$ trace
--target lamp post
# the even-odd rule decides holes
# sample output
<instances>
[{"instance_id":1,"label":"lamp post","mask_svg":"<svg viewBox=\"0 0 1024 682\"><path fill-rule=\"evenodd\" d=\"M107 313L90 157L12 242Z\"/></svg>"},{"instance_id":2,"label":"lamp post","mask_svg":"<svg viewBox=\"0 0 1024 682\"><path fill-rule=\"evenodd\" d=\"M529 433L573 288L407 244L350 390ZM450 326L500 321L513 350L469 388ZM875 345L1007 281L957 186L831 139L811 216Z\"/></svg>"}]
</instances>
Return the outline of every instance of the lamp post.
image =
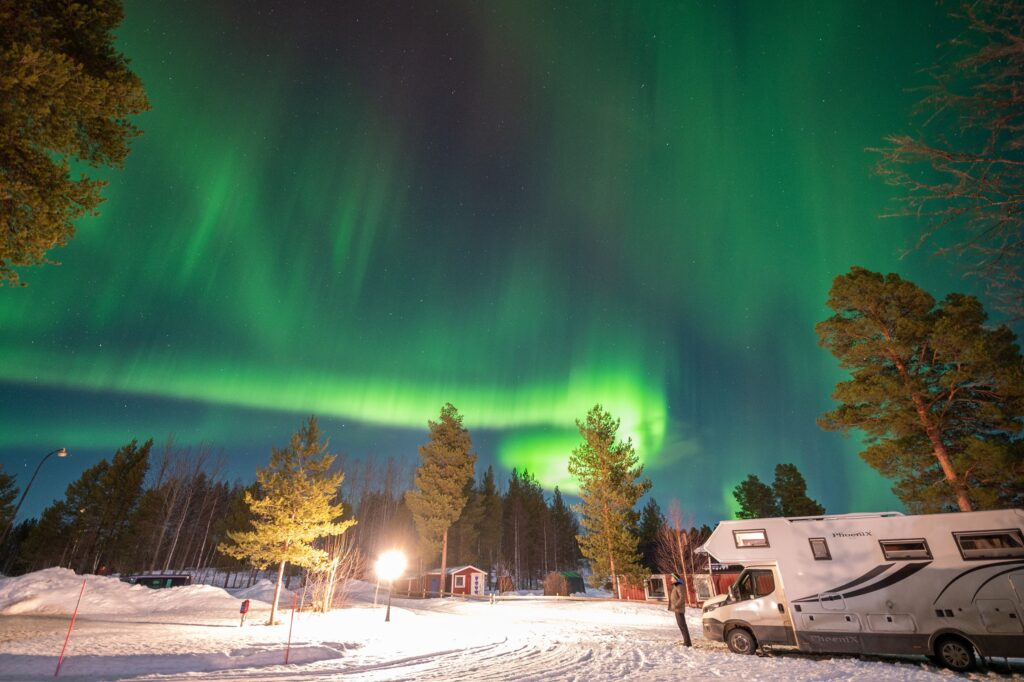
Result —
<instances>
[{"instance_id":1,"label":"lamp post","mask_svg":"<svg viewBox=\"0 0 1024 682\"><path fill-rule=\"evenodd\" d=\"M66 449L62 447L47 454L41 459L28 483L25 487L23 492L15 508L10 520L5 528L2 536L0 536L0 546L2 546L9 532L12 527L23 502L43 463L51 456L55 454L61 458L66 457L68 453Z\"/></svg>"},{"instance_id":2,"label":"lamp post","mask_svg":"<svg viewBox=\"0 0 1024 682\"><path fill-rule=\"evenodd\" d=\"M379 577L388 583L388 600L386 612L385 622L390 622L390 617L391 597L393 580L401 575L404 571L407 564L407 560L405 556L401 551L395 550L391 550L381 554L376 563L376 572Z\"/></svg>"}]
</instances>

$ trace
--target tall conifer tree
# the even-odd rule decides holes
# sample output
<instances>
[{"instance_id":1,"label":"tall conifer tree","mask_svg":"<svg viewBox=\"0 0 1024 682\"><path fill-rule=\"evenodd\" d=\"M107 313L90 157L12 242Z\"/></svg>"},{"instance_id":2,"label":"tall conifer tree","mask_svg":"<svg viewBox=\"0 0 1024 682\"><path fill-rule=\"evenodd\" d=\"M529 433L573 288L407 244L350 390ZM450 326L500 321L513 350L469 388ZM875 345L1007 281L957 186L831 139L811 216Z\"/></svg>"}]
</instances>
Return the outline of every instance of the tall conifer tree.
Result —
<instances>
[{"instance_id":1,"label":"tall conifer tree","mask_svg":"<svg viewBox=\"0 0 1024 682\"><path fill-rule=\"evenodd\" d=\"M339 487L344 478L344 473L329 473L335 456L326 452L328 444L322 441L316 419L312 416L291 438L288 446L283 449L273 448L268 466L257 470L258 496L246 489L245 500L253 516L252 531L228 532L229 541L218 546L219 551L239 559L246 559L259 569L278 563L278 572L268 625L274 623L286 563L308 568L314 567L326 560L326 553L312 544L318 539L343 534L356 520L341 521L345 509L336 500Z\"/></svg>"},{"instance_id":2,"label":"tall conifer tree","mask_svg":"<svg viewBox=\"0 0 1024 682\"><path fill-rule=\"evenodd\" d=\"M1024 485L1024 459L1019 438L1024 410L1024 368L1014 334L1006 326L987 328L985 311L975 297L950 293L939 305L931 295L895 274L884 275L854 266L848 274L835 277L827 303L836 314L816 326L820 344L832 352L852 375L850 380L839 383L832 395L840 406L818 418L823 429L842 431L857 429L866 434L863 458L885 476L896 480L894 491L913 512L1000 507L1019 499Z\"/></svg>"},{"instance_id":3,"label":"tall conifer tree","mask_svg":"<svg viewBox=\"0 0 1024 682\"><path fill-rule=\"evenodd\" d=\"M590 578L592 585L600 585L606 575L612 577L618 597L618 575L640 575L637 550L638 537L632 531L638 517L633 507L651 487L650 481L641 477L643 468L630 439L617 442L616 437L620 423L599 405L595 405L584 420L575 422L584 441L572 451L567 469L578 482L582 502L579 508L584 533L578 537L581 552L590 562L592 572Z\"/></svg>"},{"instance_id":4,"label":"tall conifer tree","mask_svg":"<svg viewBox=\"0 0 1024 682\"><path fill-rule=\"evenodd\" d=\"M639 543L638 547L642 563L645 567L653 571L657 566L657 546L659 533L665 521L657 501L652 497L647 502L641 512L639 528Z\"/></svg>"},{"instance_id":5,"label":"tall conifer tree","mask_svg":"<svg viewBox=\"0 0 1024 682\"><path fill-rule=\"evenodd\" d=\"M472 444L468 430L463 427L463 418L450 402L441 409L439 421L429 421L429 441L419 448L421 463L415 474L415 489L406 492L406 502L414 517L417 529L427 551L432 555L440 549L441 557L440 594L444 595L447 563L448 530L460 517L466 502L466 484L473 479L476 456L470 452Z\"/></svg>"},{"instance_id":6,"label":"tall conifer tree","mask_svg":"<svg viewBox=\"0 0 1024 682\"><path fill-rule=\"evenodd\" d=\"M806 492L806 480L793 463L775 465L775 478L772 485L772 489L778 502L782 515L788 517L815 516L825 514L825 508L819 503L808 496Z\"/></svg>"},{"instance_id":7,"label":"tall conifer tree","mask_svg":"<svg viewBox=\"0 0 1024 682\"><path fill-rule=\"evenodd\" d=\"M550 510L550 515L554 536L554 570L577 570L579 566L580 553L577 538L579 531L579 524L572 511L565 502L558 486L554 490Z\"/></svg>"},{"instance_id":8,"label":"tall conifer tree","mask_svg":"<svg viewBox=\"0 0 1024 682\"><path fill-rule=\"evenodd\" d=\"M782 514L772 488L761 481L756 475L751 474L733 490L733 495L739 506L736 516L740 519L763 518L769 518L781 516Z\"/></svg>"},{"instance_id":9,"label":"tall conifer tree","mask_svg":"<svg viewBox=\"0 0 1024 682\"><path fill-rule=\"evenodd\" d=\"M499 561L503 534L503 511L501 494L498 492L492 466L488 467L479 486L482 513L480 523L480 531L478 540L480 559L483 565L481 567L491 571Z\"/></svg>"}]
</instances>

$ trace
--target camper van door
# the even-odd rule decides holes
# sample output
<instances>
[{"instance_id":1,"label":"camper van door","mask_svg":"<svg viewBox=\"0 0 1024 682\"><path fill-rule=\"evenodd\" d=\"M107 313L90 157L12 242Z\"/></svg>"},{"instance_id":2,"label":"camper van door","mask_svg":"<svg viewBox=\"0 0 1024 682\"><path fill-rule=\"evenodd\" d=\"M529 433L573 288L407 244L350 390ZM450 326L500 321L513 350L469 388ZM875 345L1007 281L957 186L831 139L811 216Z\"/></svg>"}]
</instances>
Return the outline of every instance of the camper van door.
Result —
<instances>
[{"instance_id":1,"label":"camper van door","mask_svg":"<svg viewBox=\"0 0 1024 682\"><path fill-rule=\"evenodd\" d=\"M754 636L759 644L796 644L792 622L782 583L776 566L755 566L745 569L730 590L730 600L734 600L730 613L730 620L748 624Z\"/></svg>"}]
</instances>

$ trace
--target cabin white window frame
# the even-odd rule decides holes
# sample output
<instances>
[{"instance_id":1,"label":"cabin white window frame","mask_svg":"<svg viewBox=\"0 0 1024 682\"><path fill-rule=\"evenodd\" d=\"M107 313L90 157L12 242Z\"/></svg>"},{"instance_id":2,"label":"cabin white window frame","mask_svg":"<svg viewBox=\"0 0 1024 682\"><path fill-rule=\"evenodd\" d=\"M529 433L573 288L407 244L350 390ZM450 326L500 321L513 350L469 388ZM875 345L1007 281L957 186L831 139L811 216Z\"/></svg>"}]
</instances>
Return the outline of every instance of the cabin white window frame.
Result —
<instances>
[{"instance_id":1,"label":"cabin white window frame","mask_svg":"<svg viewBox=\"0 0 1024 682\"><path fill-rule=\"evenodd\" d=\"M808 538L813 558L818 561L833 560L828 546L827 539L823 537ZM817 545L823 552L822 554L816 547L816 542L820 544Z\"/></svg>"},{"instance_id":2,"label":"cabin white window frame","mask_svg":"<svg viewBox=\"0 0 1024 682\"><path fill-rule=\"evenodd\" d=\"M770 543L765 529L745 529L732 531L736 548L741 549L770 547Z\"/></svg>"},{"instance_id":3,"label":"cabin white window frame","mask_svg":"<svg viewBox=\"0 0 1024 682\"><path fill-rule=\"evenodd\" d=\"M920 560L930 560L934 558L925 538L889 538L879 540L880 548L885 559L891 561ZM920 548L916 549L900 548L896 545L902 545L919 544Z\"/></svg>"},{"instance_id":4,"label":"cabin white window frame","mask_svg":"<svg viewBox=\"0 0 1024 682\"><path fill-rule=\"evenodd\" d=\"M1024 536L1019 528L972 531L956 531L952 533L955 542L962 558L966 561L972 561L1007 558L1024 558ZM1010 544L999 547L989 547L985 548L971 547L964 548L963 540L978 539L988 537L998 537L1000 536L1010 539Z\"/></svg>"},{"instance_id":5,"label":"cabin white window frame","mask_svg":"<svg viewBox=\"0 0 1024 682\"><path fill-rule=\"evenodd\" d=\"M465 588L465 575L454 575L454 582L453 587L458 588Z\"/></svg>"}]
</instances>

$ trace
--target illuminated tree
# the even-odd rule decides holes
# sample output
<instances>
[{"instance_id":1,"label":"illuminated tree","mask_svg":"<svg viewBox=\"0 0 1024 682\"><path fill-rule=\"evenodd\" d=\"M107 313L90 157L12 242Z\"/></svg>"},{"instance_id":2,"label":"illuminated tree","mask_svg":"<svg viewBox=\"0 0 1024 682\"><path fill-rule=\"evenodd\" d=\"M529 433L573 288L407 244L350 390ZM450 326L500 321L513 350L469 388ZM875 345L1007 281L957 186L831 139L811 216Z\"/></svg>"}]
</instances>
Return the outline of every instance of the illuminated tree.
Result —
<instances>
[{"instance_id":1,"label":"illuminated tree","mask_svg":"<svg viewBox=\"0 0 1024 682\"><path fill-rule=\"evenodd\" d=\"M1024 467L1018 435L1024 413L1024 374L1021 356L1012 332L1006 327L986 328L986 313L974 297L951 293L938 305L927 292L894 274L884 275L857 267L834 280L827 304L836 314L816 326L820 344L832 352L853 377L838 384L832 396L840 406L818 418L823 429L846 432L854 428L864 433L867 447L860 455L882 474L897 481L894 491L912 511L936 511L954 507L964 511L1003 506L1024 488Z\"/></svg>"},{"instance_id":2,"label":"illuminated tree","mask_svg":"<svg viewBox=\"0 0 1024 682\"><path fill-rule=\"evenodd\" d=\"M329 561L326 552L313 544L319 539L342 534L356 522L352 520L341 521L344 506L335 502L344 474L330 472L334 456L326 452L328 445L322 442L316 419L312 416L293 436L285 449L273 448L268 466L257 470L258 496L246 490L245 500L252 514L252 531L228 532L229 541L218 546L219 551L239 559L246 559L259 569L278 563L278 573L268 624L274 623L286 563L309 568L319 568Z\"/></svg>"},{"instance_id":3,"label":"illuminated tree","mask_svg":"<svg viewBox=\"0 0 1024 682\"><path fill-rule=\"evenodd\" d=\"M460 517L466 502L466 486L473 478L476 456L470 452L472 444L468 430L462 426L462 417L454 406L448 403L441 409L439 422L429 421L429 441L419 448L421 463L415 474L415 489L406 492L406 502L413 515L417 529L426 549L432 555L441 550L441 579L440 592L443 597L447 563L448 534L451 527Z\"/></svg>"},{"instance_id":4,"label":"illuminated tree","mask_svg":"<svg viewBox=\"0 0 1024 682\"><path fill-rule=\"evenodd\" d=\"M150 108L139 78L128 69L127 59L114 48L114 30L124 18L120 0L94 0L90 2L57 2L50 0L0 0L0 283L19 284L19 277L12 267L46 263L46 252L56 246L64 246L74 233L74 221L87 213L96 214L104 182L81 175L77 180L71 177L70 160L79 167L121 166L129 150L129 141L139 133L128 118Z\"/></svg>"},{"instance_id":5,"label":"illuminated tree","mask_svg":"<svg viewBox=\"0 0 1024 682\"><path fill-rule=\"evenodd\" d=\"M966 28L943 51L944 58L931 69L932 81L916 111L923 125L918 135L890 135L887 147L874 150L882 154L876 170L891 184L904 191L895 215L925 219L920 243L933 243L939 252L957 257L968 273L983 277L998 307L1018 319L1024 317L1024 105L1020 84L1024 81L1024 15L1019 2L1008 0L974 0L962 3L961 16Z\"/></svg>"},{"instance_id":6,"label":"illuminated tree","mask_svg":"<svg viewBox=\"0 0 1024 682\"><path fill-rule=\"evenodd\" d=\"M634 531L637 518L634 506L651 487L651 481L641 478L643 469L630 439L618 442L616 438L620 422L597 404L588 414L585 420L575 422L584 441L572 451L567 470L578 482L582 502L577 508L581 515L581 526L585 532L578 537L581 554L591 562L591 585L599 586L608 575L614 582L617 597L620 574L635 577L642 574L637 550L638 538Z\"/></svg>"}]
</instances>

